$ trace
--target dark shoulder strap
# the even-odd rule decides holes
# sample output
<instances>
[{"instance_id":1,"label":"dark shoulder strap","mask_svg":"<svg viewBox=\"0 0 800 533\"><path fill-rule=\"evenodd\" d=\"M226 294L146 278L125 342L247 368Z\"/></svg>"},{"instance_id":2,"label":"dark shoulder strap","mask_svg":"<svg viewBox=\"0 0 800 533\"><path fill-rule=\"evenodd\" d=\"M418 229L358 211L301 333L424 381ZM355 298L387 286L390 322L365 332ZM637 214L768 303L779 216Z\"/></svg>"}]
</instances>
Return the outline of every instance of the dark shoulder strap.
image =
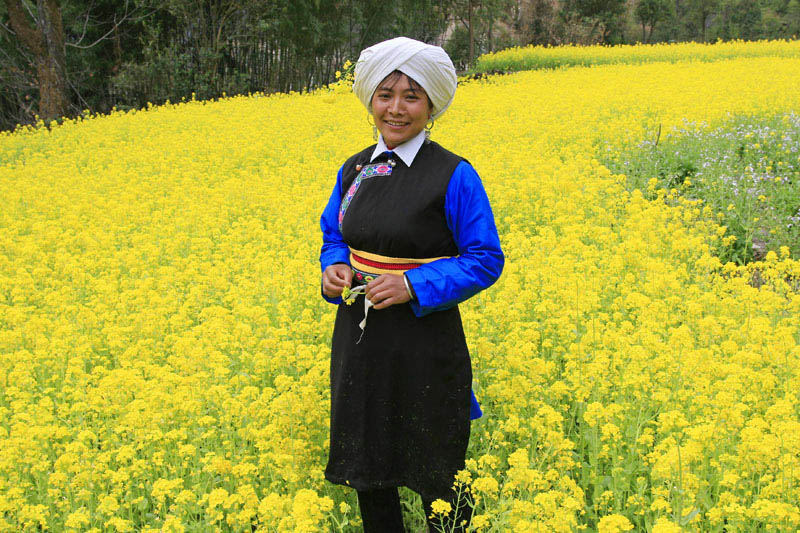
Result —
<instances>
[{"instance_id":1,"label":"dark shoulder strap","mask_svg":"<svg viewBox=\"0 0 800 533\"><path fill-rule=\"evenodd\" d=\"M430 145L433 146L439 156L449 160L449 164L454 168L462 161L469 163L467 159L462 156L456 154L446 149L434 141L430 141Z\"/></svg>"},{"instance_id":2,"label":"dark shoulder strap","mask_svg":"<svg viewBox=\"0 0 800 533\"><path fill-rule=\"evenodd\" d=\"M438 177L439 187L443 187L442 192L446 189L452 175L459 163L465 159L445 149L440 145L433 141L426 143L421 147L417 157L420 159L420 164L426 168L426 174ZM412 166L417 164L416 158Z\"/></svg>"}]
</instances>

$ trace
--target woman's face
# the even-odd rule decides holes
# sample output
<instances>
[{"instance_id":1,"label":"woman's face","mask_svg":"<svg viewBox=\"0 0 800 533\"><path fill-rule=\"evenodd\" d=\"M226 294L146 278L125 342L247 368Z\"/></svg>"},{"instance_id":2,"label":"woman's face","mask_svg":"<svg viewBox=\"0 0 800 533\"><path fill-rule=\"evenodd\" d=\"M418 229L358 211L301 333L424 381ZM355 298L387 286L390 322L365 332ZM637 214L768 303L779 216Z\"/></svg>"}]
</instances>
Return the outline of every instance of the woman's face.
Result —
<instances>
[{"instance_id":1,"label":"woman's face","mask_svg":"<svg viewBox=\"0 0 800 533\"><path fill-rule=\"evenodd\" d=\"M381 133L385 143L390 147L394 147L416 136L425 126L430 117L431 107L427 95L422 88L415 84L404 74L393 73L385 78L374 92L371 103L373 116L376 126Z\"/></svg>"}]
</instances>

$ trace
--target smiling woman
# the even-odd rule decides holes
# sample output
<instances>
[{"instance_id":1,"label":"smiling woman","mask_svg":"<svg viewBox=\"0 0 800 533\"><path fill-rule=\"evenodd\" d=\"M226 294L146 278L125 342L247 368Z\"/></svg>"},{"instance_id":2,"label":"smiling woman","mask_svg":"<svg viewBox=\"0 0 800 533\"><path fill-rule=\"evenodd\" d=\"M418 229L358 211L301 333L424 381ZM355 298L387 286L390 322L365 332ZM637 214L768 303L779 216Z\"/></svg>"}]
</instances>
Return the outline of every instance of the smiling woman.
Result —
<instances>
[{"instance_id":1,"label":"smiling woman","mask_svg":"<svg viewBox=\"0 0 800 533\"><path fill-rule=\"evenodd\" d=\"M433 105L424 90L417 82L396 69L380 83L373 96L370 107L376 127L380 132L384 141L390 149L409 140L419 134L431 117Z\"/></svg>"},{"instance_id":2,"label":"smiling woman","mask_svg":"<svg viewBox=\"0 0 800 533\"><path fill-rule=\"evenodd\" d=\"M464 467L472 420L483 414L471 390L473 371L457 305L496 282L505 263L491 209L480 178L468 162L431 141L422 129L450 106L456 87L455 68L442 48L400 37L363 50L356 68L353 89L371 114L380 133L377 143L350 157L339 170L334 189L321 218L323 244L320 256L323 297L338 306L332 342L330 443L326 480L356 488L365 532L397 533L405 531L397 487L405 486L421 495L429 525L433 528L433 502L438 499L437 511L449 505L459 513L447 519L462 532L471 519L472 502L460 501L452 489L455 474Z\"/></svg>"}]
</instances>

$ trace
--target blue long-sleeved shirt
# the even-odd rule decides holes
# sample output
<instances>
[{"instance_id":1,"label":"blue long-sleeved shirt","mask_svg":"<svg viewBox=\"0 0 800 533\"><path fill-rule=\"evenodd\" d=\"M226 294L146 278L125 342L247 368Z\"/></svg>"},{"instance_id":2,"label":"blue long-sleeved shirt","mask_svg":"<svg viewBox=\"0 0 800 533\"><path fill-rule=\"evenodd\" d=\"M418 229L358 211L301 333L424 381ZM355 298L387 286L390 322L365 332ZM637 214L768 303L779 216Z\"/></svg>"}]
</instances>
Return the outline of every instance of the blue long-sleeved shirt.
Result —
<instances>
[{"instance_id":1,"label":"blue long-sleeved shirt","mask_svg":"<svg viewBox=\"0 0 800 533\"><path fill-rule=\"evenodd\" d=\"M409 303L416 316L421 316L456 305L490 286L500 277L504 264L504 258L488 198L478 175L469 163L462 161L457 166L449 182L445 198L445 214L448 227L452 233L459 252L459 256L437 260L407 271L406 276L417 298ZM349 263L349 250L338 228L338 212L342 196L340 167L332 194L323 212L320 223L323 235L323 244L320 255L321 270L334 263ZM339 304L342 298L329 298L323 295L328 302Z\"/></svg>"}]
</instances>

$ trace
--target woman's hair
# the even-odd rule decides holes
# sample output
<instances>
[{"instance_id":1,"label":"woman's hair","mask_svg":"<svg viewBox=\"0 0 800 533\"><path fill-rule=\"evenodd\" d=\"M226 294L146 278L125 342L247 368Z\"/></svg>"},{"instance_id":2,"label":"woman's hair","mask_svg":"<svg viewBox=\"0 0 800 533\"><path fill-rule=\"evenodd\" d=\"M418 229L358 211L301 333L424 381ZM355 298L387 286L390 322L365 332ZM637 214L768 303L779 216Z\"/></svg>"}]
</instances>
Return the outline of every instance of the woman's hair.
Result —
<instances>
[{"instance_id":1,"label":"woman's hair","mask_svg":"<svg viewBox=\"0 0 800 533\"><path fill-rule=\"evenodd\" d=\"M391 88L405 76L409 81L412 91L416 92L420 92L426 96L428 103L429 110L433 110L433 103L425 90L416 80L399 70L394 70L381 81L375 91L382 87L387 87Z\"/></svg>"}]
</instances>

